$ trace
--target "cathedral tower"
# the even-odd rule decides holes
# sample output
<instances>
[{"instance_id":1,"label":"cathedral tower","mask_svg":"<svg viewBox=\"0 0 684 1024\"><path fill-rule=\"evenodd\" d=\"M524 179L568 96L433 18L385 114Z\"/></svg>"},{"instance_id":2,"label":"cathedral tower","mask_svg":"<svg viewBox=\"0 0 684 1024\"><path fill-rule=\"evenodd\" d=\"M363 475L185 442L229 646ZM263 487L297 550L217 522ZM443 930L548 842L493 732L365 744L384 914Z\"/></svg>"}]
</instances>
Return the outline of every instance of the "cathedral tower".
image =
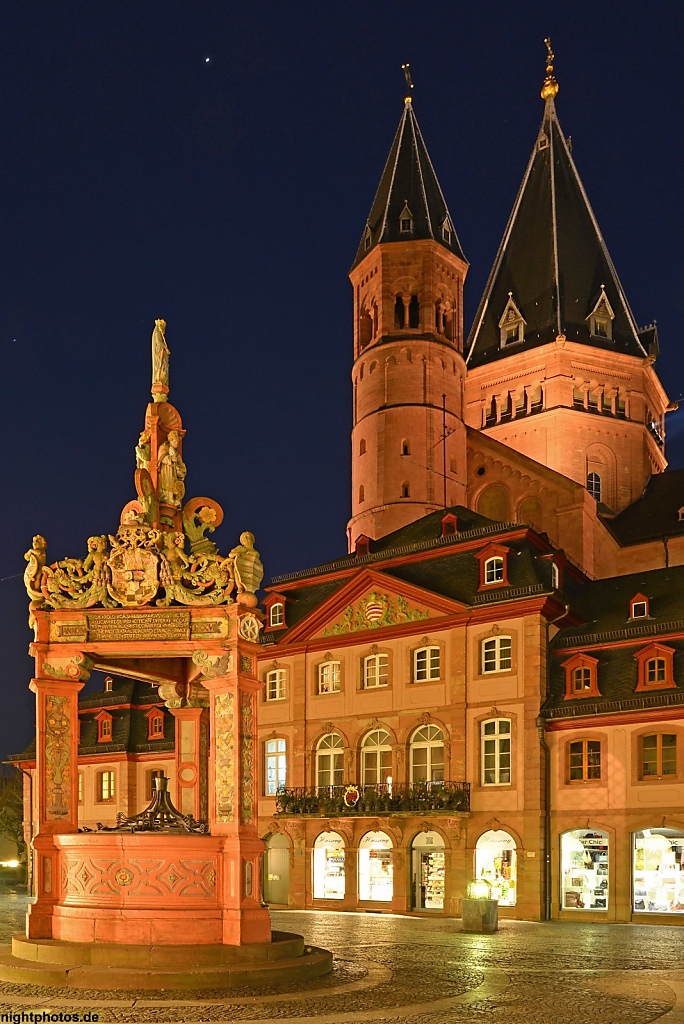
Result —
<instances>
[{"instance_id":1,"label":"cathedral tower","mask_svg":"<svg viewBox=\"0 0 684 1024\"><path fill-rule=\"evenodd\" d=\"M554 101L558 90L549 42L549 59L542 94L545 104L543 120L466 347L468 375L466 390L466 422L519 452L586 486L595 499L617 513L639 497L650 475L665 470L663 419L669 402L652 366L658 349L655 325L638 329L557 118Z\"/></svg>"},{"instance_id":2,"label":"cathedral tower","mask_svg":"<svg viewBox=\"0 0 684 1024\"><path fill-rule=\"evenodd\" d=\"M353 425L352 438L352 517L347 527L350 551L360 535L379 538L445 505L466 503L466 431L463 419L464 382L462 293L467 264L413 110L409 95L361 240L350 276L354 291Z\"/></svg>"}]
</instances>

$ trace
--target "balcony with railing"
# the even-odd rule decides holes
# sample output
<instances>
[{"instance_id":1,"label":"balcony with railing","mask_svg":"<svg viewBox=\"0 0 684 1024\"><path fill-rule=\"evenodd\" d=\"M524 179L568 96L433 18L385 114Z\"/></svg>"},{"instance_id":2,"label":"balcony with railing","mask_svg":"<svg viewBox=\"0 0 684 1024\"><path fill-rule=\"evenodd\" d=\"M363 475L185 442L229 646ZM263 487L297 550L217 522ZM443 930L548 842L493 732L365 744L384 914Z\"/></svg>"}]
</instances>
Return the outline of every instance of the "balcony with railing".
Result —
<instances>
[{"instance_id":1,"label":"balcony with railing","mask_svg":"<svg viewBox=\"0 0 684 1024\"><path fill-rule=\"evenodd\" d=\"M284 816L303 816L318 817L413 813L422 815L449 812L468 812L470 808L470 785L464 782L443 781L439 782L419 782L400 784L359 785L351 784L343 786L284 788L276 793L276 814Z\"/></svg>"}]
</instances>

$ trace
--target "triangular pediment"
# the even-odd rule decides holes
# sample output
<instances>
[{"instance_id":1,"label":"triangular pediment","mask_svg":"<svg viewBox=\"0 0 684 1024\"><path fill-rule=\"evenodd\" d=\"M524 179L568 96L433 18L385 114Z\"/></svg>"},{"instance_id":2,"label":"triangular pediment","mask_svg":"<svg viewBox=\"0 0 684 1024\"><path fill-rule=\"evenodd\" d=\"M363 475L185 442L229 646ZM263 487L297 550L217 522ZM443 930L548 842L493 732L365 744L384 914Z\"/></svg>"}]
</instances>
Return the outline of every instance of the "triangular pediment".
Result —
<instances>
[{"instance_id":1,"label":"triangular pediment","mask_svg":"<svg viewBox=\"0 0 684 1024\"><path fill-rule=\"evenodd\" d=\"M604 317L611 320L615 319L615 314L606 294L604 285L602 285L599 297L594 307L587 318L598 316L599 317Z\"/></svg>"},{"instance_id":2,"label":"triangular pediment","mask_svg":"<svg viewBox=\"0 0 684 1024\"><path fill-rule=\"evenodd\" d=\"M502 328L507 326L511 326L517 323L526 323L521 313L514 300L511 292L509 292L509 297L500 320L499 321L499 327Z\"/></svg>"},{"instance_id":3,"label":"triangular pediment","mask_svg":"<svg viewBox=\"0 0 684 1024\"><path fill-rule=\"evenodd\" d=\"M436 618L457 614L465 609L465 605L380 572L364 569L357 574L294 627L287 635L288 643L296 640L339 637L351 634L398 628Z\"/></svg>"}]
</instances>

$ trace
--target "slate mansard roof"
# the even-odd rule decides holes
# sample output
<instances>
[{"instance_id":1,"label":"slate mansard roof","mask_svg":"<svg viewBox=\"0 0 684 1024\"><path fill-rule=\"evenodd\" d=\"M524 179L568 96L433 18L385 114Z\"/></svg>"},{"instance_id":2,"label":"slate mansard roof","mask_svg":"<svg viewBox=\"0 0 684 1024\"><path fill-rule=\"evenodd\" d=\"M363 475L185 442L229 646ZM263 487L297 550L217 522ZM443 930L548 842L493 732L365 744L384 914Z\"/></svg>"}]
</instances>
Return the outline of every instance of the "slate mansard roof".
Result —
<instances>
[{"instance_id":1,"label":"slate mansard roof","mask_svg":"<svg viewBox=\"0 0 684 1024\"><path fill-rule=\"evenodd\" d=\"M357 265L377 243L433 239L466 262L455 228L414 113L411 102L407 101L372 205L353 265ZM406 207L412 219L412 229L409 233L400 231L402 214ZM446 222L449 226L449 238L445 237L443 229ZM365 240L370 230L370 244Z\"/></svg>"},{"instance_id":2,"label":"slate mansard roof","mask_svg":"<svg viewBox=\"0 0 684 1024\"><path fill-rule=\"evenodd\" d=\"M468 366L475 367L552 341L562 333L568 340L607 350L643 357L657 352L655 326L638 329L558 121L553 97L547 99L542 124L466 346ZM510 295L524 321L524 341L502 349L499 325ZM602 298L602 288L613 312L611 339L591 336L589 318Z\"/></svg>"},{"instance_id":3,"label":"slate mansard roof","mask_svg":"<svg viewBox=\"0 0 684 1024\"><path fill-rule=\"evenodd\" d=\"M541 714L548 719L581 717L684 704L684 565L588 582L577 588L571 600L573 608L582 618L581 624L562 629L551 642L549 689ZM637 667L635 655L654 642L674 649L673 673L676 687L636 693ZM565 672L563 664L576 653L585 653L598 660L597 679L600 697L565 699ZM648 599L649 616L630 620L630 602L639 594Z\"/></svg>"},{"instance_id":4,"label":"slate mansard roof","mask_svg":"<svg viewBox=\"0 0 684 1024\"><path fill-rule=\"evenodd\" d=\"M268 589L285 597L287 629L269 631L267 626L262 643L281 645L288 642L289 633L312 612L345 586L364 568L382 573L384 577L419 587L425 591L460 603L467 607L553 593L549 555L552 550L541 537L539 548L531 542L525 526L495 522L464 507L458 506L431 513L370 544L369 554L359 557L353 554L315 568L275 578ZM499 543L508 548L508 585L479 591L479 564L475 556L490 543ZM457 518L457 533L441 537L441 522L447 511Z\"/></svg>"},{"instance_id":5,"label":"slate mansard roof","mask_svg":"<svg viewBox=\"0 0 684 1024\"><path fill-rule=\"evenodd\" d=\"M111 690L103 690L83 695L78 700L80 725L79 756L125 753L131 754L154 753L162 754L173 751L175 746L175 731L174 718L160 701L156 689L142 681L114 678ZM148 722L147 715L153 707L158 707L164 718L164 735L158 739L148 740ZM97 717L102 710L112 714L112 742L97 742L98 728ZM7 760L14 762L35 760L35 739L23 753L10 756Z\"/></svg>"}]
</instances>

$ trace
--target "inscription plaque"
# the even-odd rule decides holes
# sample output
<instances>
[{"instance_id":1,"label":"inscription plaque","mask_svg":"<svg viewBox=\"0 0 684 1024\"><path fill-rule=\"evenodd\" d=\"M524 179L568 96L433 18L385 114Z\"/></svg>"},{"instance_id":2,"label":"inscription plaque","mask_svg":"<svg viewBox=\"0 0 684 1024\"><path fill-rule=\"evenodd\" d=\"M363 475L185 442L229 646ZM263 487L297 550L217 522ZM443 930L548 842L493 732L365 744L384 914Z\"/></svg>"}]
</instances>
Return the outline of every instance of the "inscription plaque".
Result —
<instances>
[{"instance_id":1,"label":"inscription plaque","mask_svg":"<svg viewBox=\"0 0 684 1024\"><path fill-rule=\"evenodd\" d=\"M93 641L158 640L188 640L190 635L190 613L186 611L174 612L133 613L129 614L95 613L88 614L88 640Z\"/></svg>"}]
</instances>

